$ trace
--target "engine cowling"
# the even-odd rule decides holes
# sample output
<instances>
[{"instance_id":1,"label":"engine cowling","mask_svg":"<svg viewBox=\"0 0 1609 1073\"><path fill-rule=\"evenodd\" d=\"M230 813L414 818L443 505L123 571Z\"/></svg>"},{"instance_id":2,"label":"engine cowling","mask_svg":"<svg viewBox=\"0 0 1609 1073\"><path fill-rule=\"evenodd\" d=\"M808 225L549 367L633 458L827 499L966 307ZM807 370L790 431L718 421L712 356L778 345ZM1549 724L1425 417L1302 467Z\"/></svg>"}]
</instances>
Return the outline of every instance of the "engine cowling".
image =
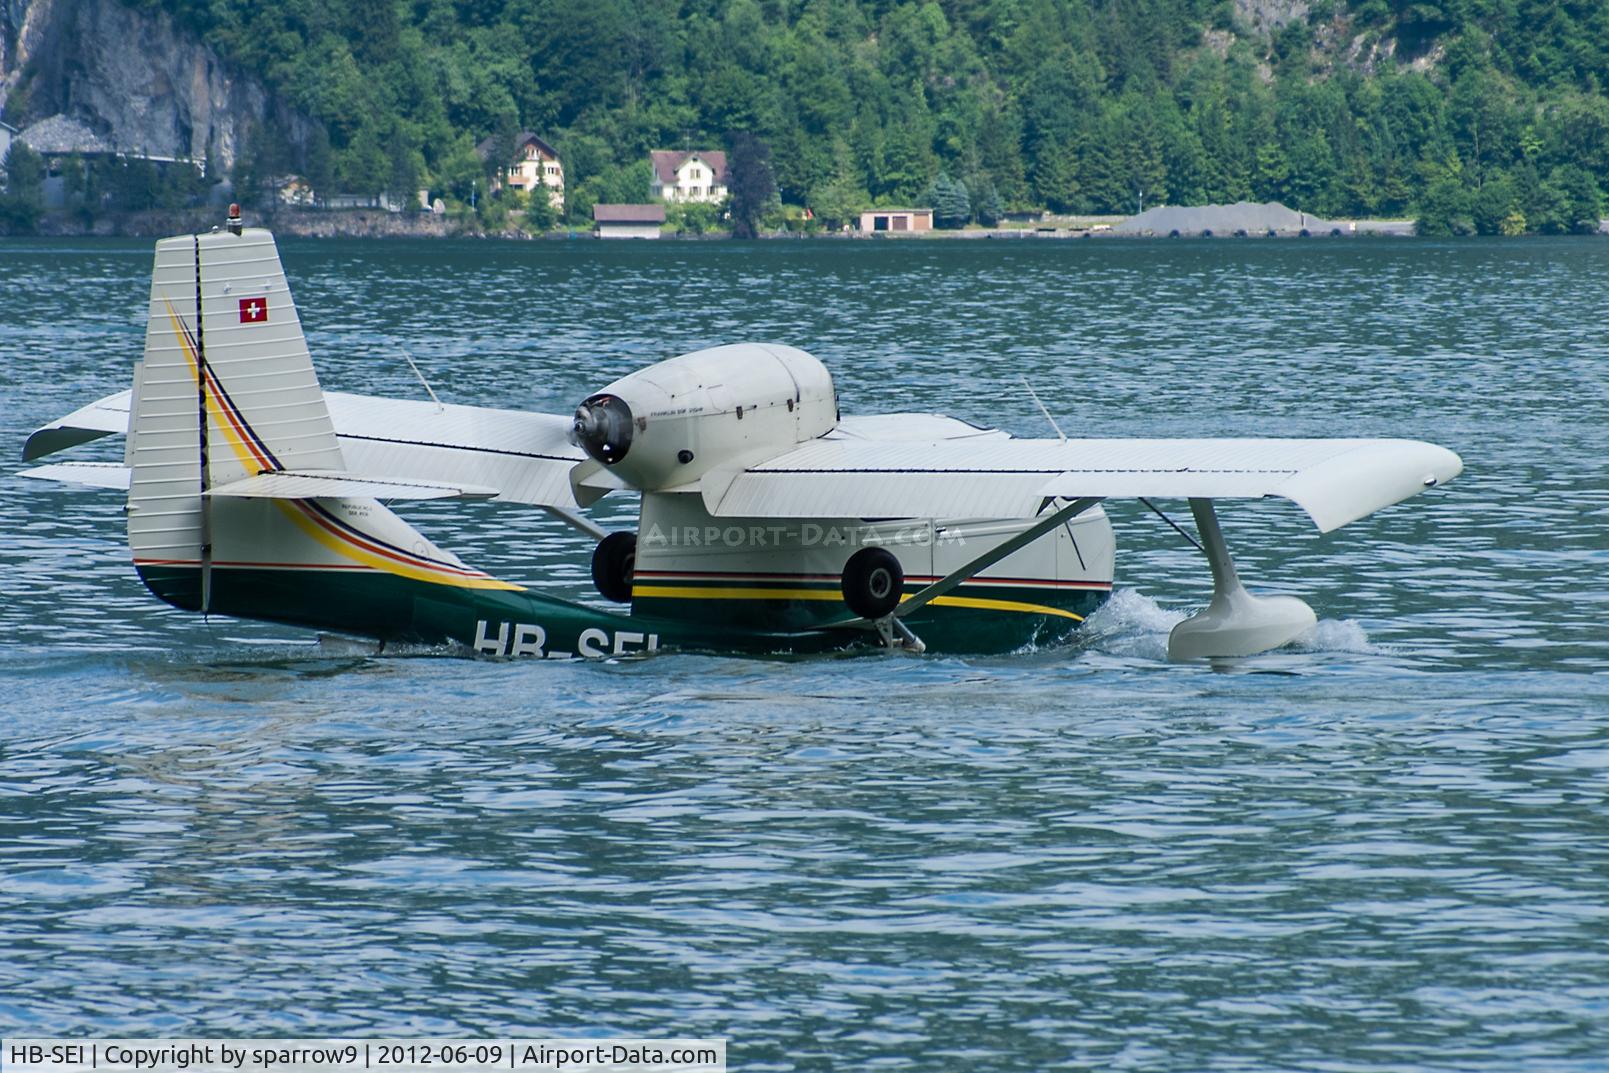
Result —
<instances>
[{"instance_id":1,"label":"engine cowling","mask_svg":"<svg viewBox=\"0 0 1609 1073\"><path fill-rule=\"evenodd\" d=\"M627 484L643 490L661 490L687 484L715 467L756 464L830 431L837 422L836 396L831 376L821 362L802 350L782 345L749 343L717 347L669 359L621 378L582 402L576 411L570 439Z\"/></svg>"}]
</instances>

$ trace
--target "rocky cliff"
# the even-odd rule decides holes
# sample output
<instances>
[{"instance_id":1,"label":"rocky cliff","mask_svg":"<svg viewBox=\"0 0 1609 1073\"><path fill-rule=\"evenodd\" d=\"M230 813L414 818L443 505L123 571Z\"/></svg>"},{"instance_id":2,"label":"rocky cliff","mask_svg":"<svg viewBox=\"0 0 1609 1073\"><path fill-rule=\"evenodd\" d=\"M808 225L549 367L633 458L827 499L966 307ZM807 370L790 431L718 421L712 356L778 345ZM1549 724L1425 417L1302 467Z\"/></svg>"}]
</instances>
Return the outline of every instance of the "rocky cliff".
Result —
<instances>
[{"instance_id":1,"label":"rocky cliff","mask_svg":"<svg viewBox=\"0 0 1609 1073\"><path fill-rule=\"evenodd\" d=\"M233 166L253 125L269 121L298 141L307 128L305 121L281 108L261 84L230 69L212 49L176 25L166 13L129 7L117 0L0 0L0 115L17 128L59 112L82 121L118 149L160 157L209 158L225 172Z\"/></svg>"},{"instance_id":2,"label":"rocky cliff","mask_svg":"<svg viewBox=\"0 0 1609 1073\"><path fill-rule=\"evenodd\" d=\"M1266 36L1288 23L1304 18L1310 9L1309 0L1234 0L1233 9L1237 20L1244 25Z\"/></svg>"}]
</instances>

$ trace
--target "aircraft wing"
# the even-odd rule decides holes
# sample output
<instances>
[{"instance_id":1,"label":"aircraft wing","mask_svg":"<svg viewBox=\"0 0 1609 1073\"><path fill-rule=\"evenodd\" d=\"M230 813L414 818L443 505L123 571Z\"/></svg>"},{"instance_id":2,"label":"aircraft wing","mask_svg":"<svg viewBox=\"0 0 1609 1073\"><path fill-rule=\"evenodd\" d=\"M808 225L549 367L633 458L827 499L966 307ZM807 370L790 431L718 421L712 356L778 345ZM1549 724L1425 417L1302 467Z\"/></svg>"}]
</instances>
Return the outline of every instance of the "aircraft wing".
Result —
<instances>
[{"instance_id":1,"label":"aircraft wing","mask_svg":"<svg viewBox=\"0 0 1609 1073\"><path fill-rule=\"evenodd\" d=\"M569 479L570 469L587 456L567 441L572 419L558 415L383 398L326 392L326 398L347 471L358 474L495 488L497 501L574 509L576 505Z\"/></svg>"},{"instance_id":2,"label":"aircraft wing","mask_svg":"<svg viewBox=\"0 0 1609 1073\"><path fill-rule=\"evenodd\" d=\"M132 391L124 390L91 403L52 423L35 430L24 443L23 461L30 461L111 434L127 434Z\"/></svg>"},{"instance_id":3,"label":"aircraft wing","mask_svg":"<svg viewBox=\"0 0 1609 1073\"><path fill-rule=\"evenodd\" d=\"M68 462L51 464L20 471L19 476L49 480L98 488L127 492L130 486L131 468L119 462Z\"/></svg>"},{"instance_id":4,"label":"aircraft wing","mask_svg":"<svg viewBox=\"0 0 1609 1073\"><path fill-rule=\"evenodd\" d=\"M1325 533L1458 475L1463 463L1455 453L1425 442L1389 439L1006 439L979 441L886 442L820 439L746 469L707 474L700 485L705 504L712 515L735 517L1025 517L1036 515L1049 497L1287 498L1303 508Z\"/></svg>"},{"instance_id":5,"label":"aircraft wing","mask_svg":"<svg viewBox=\"0 0 1609 1073\"><path fill-rule=\"evenodd\" d=\"M497 500L572 509L576 506L569 481L569 470L586 455L567 441L571 419L557 415L525 412L328 392L325 396L348 475L407 481L495 491ZM31 460L111 434L127 433L131 392L124 391L96 401L30 434L24 448L24 460ZM84 474L72 466L40 467L26 475L88 483Z\"/></svg>"}]
</instances>

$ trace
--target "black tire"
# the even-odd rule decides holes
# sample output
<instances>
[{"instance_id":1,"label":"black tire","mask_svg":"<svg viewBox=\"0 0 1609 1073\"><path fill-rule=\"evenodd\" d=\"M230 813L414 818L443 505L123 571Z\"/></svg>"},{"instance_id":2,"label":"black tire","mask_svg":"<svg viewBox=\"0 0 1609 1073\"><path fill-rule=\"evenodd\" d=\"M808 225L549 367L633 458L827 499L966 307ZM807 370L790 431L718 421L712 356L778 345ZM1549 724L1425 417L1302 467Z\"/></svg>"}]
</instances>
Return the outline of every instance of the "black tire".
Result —
<instances>
[{"instance_id":1,"label":"black tire","mask_svg":"<svg viewBox=\"0 0 1609 1073\"><path fill-rule=\"evenodd\" d=\"M614 602L629 603L632 599L635 557L636 533L627 531L610 533L599 542L592 557L591 570L595 586L600 594Z\"/></svg>"},{"instance_id":2,"label":"black tire","mask_svg":"<svg viewBox=\"0 0 1609 1073\"><path fill-rule=\"evenodd\" d=\"M862 549L850 557L842 570L841 587L844 600L851 611L862 618L873 620L881 618L893 611L903 596L904 573L898 558L886 549L874 547Z\"/></svg>"}]
</instances>

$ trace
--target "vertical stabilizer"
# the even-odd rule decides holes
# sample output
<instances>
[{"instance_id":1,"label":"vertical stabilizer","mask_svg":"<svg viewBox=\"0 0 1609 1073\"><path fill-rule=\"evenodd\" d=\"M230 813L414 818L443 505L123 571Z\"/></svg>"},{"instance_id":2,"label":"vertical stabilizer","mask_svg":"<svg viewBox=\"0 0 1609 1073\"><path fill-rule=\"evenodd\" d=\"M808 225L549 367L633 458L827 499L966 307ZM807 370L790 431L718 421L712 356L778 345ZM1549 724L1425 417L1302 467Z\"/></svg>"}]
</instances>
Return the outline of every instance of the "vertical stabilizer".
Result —
<instances>
[{"instance_id":1,"label":"vertical stabilizer","mask_svg":"<svg viewBox=\"0 0 1609 1073\"><path fill-rule=\"evenodd\" d=\"M207 488L290 467L302 471L343 469L340 451L272 235L262 229L174 237L157 242L143 364L137 372L131 424L130 540L136 559L204 564L210 540Z\"/></svg>"},{"instance_id":2,"label":"vertical stabilizer","mask_svg":"<svg viewBox=\"0 0 1609 1073\"><path fill-rule=\"evenodd\" d=\"M468 567L372 498L339 496L241 498L213 492L262 474L289 470L305 478L345 467L271 234L255 229L171 238L157 243L145 350L131 395L129 537L135 563L151 591L178 607L384 635L410 631L414 588L515 591L520 588Z\"/></svg>"},{"instance_id":3,"label":"vertical stabilizer","mask_svg":"<svg viewBox=\"0 0 1609 1073\"><path fill-rule=\"evenodd\" d=\"M143 361L136 365L126 455L131 467L129 502L129 540L136 564L193 565L200 562L202 535L199 393L188 340L196 320L196 257L194 236L182 236L157 242Z\"/></svg>"}]
</instances>

